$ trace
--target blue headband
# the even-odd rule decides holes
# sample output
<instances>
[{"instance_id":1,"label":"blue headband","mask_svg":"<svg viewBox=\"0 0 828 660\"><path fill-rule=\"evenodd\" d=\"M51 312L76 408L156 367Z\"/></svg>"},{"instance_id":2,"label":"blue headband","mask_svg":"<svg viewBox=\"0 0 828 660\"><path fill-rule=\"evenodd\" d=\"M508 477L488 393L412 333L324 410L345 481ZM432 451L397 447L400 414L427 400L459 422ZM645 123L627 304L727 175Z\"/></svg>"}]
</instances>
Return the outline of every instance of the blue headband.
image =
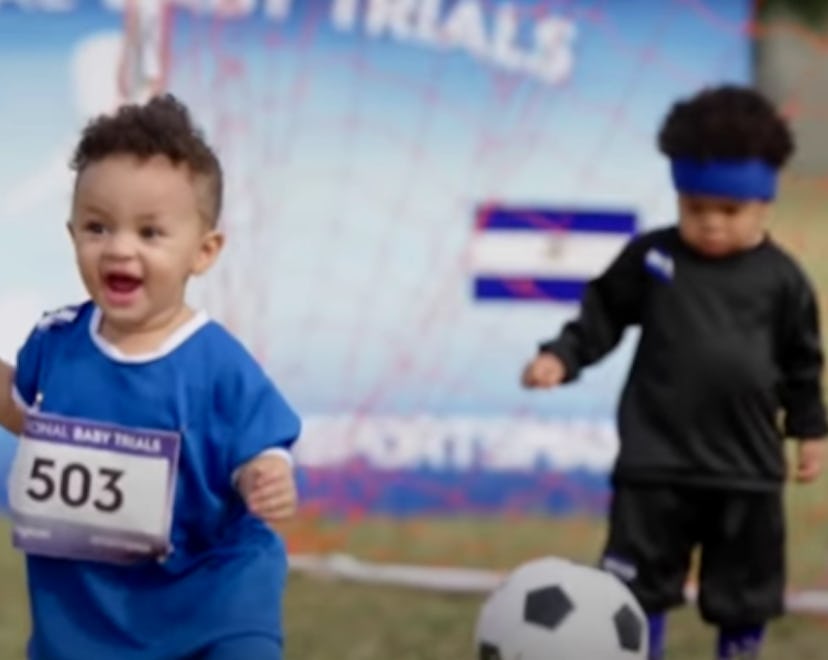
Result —
<instances>
[{"instance_id":1,"label":"blue headband","mask_svg":"<svg viewBox=\"0 0 828 660\"><path fill-rule=\"evenodd\" d=\"M748 201L753 200L771 201L776 196L777 174L775 169L763 161L757 159L725 161L720 160L708 161L699 161L683 159L671 160L672 177L675 188L681 193L724 197Z\"/></svg>"}]
</instances>

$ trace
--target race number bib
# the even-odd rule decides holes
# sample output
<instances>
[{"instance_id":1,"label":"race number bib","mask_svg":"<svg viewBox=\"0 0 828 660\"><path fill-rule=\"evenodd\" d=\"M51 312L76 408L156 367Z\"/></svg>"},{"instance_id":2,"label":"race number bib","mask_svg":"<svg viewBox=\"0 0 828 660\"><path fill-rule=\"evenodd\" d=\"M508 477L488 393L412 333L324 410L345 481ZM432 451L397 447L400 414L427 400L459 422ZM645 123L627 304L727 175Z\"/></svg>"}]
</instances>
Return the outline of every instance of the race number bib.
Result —
<instances>
[{"instance_id":1,"label":"race number bib","mask_svg":"<svg viewBox=\"0 0 828 660\"><path fill-rule=\"evenodd\" d=\"M9 481L9 496L15 546L28 554L114 563L126 563L162 557L170 551L169 538L180 444L179 433L127 428L85 420L38 413L28 413Z\"/></svg>"}]
</instances>

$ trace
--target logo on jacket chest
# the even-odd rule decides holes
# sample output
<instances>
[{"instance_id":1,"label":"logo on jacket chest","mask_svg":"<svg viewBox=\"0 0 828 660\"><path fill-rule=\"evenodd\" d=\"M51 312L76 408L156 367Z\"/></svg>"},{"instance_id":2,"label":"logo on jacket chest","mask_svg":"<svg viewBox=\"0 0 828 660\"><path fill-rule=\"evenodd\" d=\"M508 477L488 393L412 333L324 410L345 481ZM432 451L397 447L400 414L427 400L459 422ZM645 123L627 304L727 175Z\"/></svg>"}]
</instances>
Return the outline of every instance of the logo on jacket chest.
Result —
<instances>
[{"instance_id":1,"label":"logo on jacket chest","mask_svg":"<svg viewBox=\"0 0 828 660\"><path fill-rule=\"evenodd\" d=\"M675 274L675 264L672 256L662 251L655 248L650 248L646 253L644 262L647 270L656 277L664 281L672 281Z\"/></svg>"}]
</instances>

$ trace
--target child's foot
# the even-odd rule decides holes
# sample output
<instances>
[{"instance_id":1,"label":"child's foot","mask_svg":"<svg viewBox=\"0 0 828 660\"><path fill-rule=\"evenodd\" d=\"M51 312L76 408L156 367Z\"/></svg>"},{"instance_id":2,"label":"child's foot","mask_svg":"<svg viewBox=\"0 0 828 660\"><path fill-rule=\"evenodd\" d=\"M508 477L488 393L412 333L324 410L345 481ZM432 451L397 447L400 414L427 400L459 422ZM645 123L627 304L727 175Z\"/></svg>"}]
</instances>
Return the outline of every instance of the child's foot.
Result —
<instances>
[{"instance_id":1,"label":"child's foot","mask_svg":"<svg viewBox=\"0 0 828 660\"><path fill-rule=\"evenodd\" d=\"M717 660L758 660L764 632L764 626L753 626L744 628L720 630L718 644Z\"/></svg>"}]
</instances>

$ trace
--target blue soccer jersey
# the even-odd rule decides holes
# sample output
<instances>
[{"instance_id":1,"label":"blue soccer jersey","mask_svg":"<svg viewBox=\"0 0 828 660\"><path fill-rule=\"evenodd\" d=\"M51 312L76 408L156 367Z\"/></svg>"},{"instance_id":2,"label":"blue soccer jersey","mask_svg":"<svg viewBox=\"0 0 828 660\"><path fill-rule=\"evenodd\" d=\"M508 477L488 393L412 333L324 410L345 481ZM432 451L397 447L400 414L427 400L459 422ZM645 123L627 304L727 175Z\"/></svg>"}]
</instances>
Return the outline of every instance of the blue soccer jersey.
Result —
<instances>
[{"instance_id":1,"label":"blue soccer jersey","mask_svg":"<svg viewBox=\"0 0 828 660\"><path fill-rule=\"evenodd\" d=\"M19 404L47 415L86 420L128 428L176 432L181 442L172 494L169 555L161 560L149 559L126 565L26 555L33 627L28 656L33 660L87 660L94 658L157 660L189 657L214 644L239 636L265 636L281 641L281 600L287 572L286 552L279 538L248 512L232 480L238 467L270 448L289 449L300 433L300 420L252 357L227 331L201 313L170 337L158 351L144 356L124 355L99 335L100 313L91 302L45 316L28 338L18 357L14 392ZM124 497L113 490L100 503L103 508ZM74 506L79 496L66 490Z\"/></svg>"}]
</instances>

